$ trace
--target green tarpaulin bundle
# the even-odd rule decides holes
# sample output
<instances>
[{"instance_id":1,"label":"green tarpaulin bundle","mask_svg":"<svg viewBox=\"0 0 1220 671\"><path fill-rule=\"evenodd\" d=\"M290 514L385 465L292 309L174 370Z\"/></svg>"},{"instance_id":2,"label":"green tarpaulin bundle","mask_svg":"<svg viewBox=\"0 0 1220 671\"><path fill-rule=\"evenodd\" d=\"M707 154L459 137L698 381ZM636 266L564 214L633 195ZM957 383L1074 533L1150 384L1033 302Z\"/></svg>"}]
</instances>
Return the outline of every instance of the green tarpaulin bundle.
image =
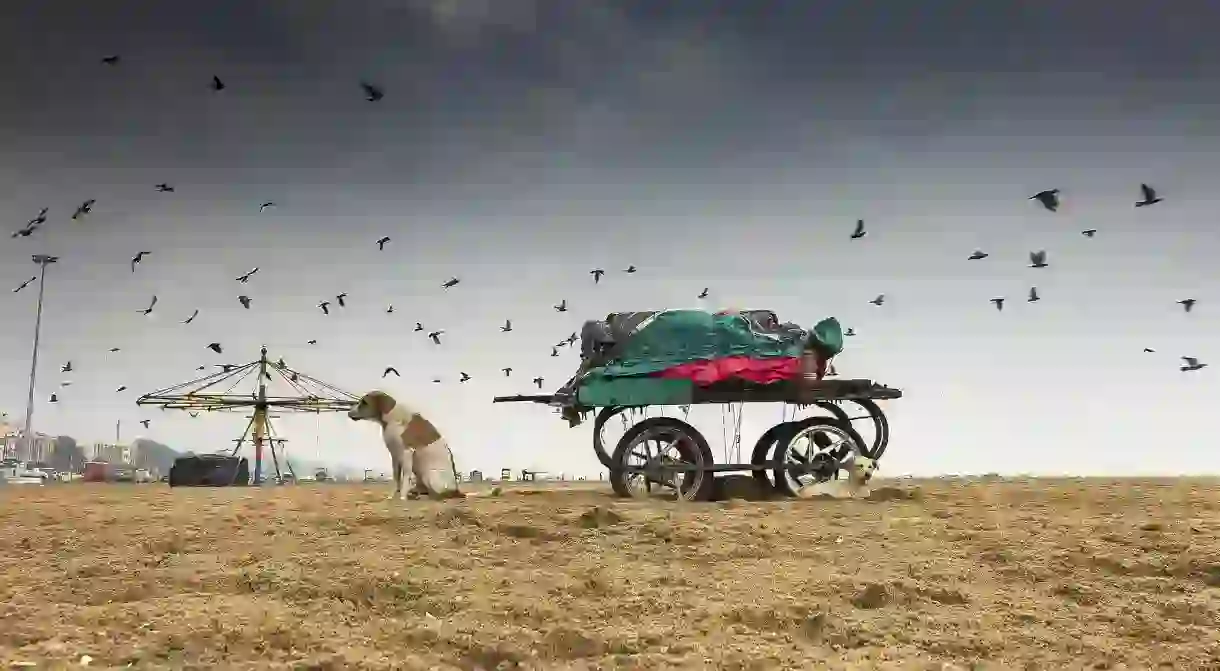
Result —
<instances>
[{"instance_id":1,"label":"green tarpaulin bundle","mask_svg":"<svg viewBox=\"0 0 1220 671\"><path fill-rule=\"evenodd\" d=\"M640 325L637 331L617 348L613 359L600 368L588 372L605 377L631 377L652 374L688 362L735 356L745 356L753 358L798 357L808 348L815 349L828 359L843 349L843 336L840 323L834 317L823 319L808 331L794 324L779 324L772 312L758 311L770 316L772 323L763 323L740 312L715 313L699 310L670 310L657 313Z\"/></svg>"}]
</instances>

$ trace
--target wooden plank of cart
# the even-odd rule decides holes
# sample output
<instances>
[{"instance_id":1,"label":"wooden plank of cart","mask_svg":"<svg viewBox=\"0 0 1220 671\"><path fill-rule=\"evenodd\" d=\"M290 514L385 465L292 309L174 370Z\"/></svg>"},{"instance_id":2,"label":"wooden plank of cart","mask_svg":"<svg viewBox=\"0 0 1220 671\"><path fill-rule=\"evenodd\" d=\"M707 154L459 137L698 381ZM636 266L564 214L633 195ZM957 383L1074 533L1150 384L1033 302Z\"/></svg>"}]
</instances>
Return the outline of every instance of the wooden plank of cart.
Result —
<instances>
[{"instance_id":1,"label":"wooden plank of cart","mask_svg":"<svg viewBox=\"0 0 1220 671\"><path fill-rule=\"evenodd\" d=\"M713 499L716 473L750 472L764 487L792 497L803 484L837 478L846 462L858 455L880 460L889 442L889 424L877 401L901 398L903 392L865 379L815 379L803 376L763 385L732 379L701 386L688 379L671 379L645 376L594 380L576 385L576 394L496 396L494 402L532 402L558 407L573 426L586 414L597 409L592 446L598 458L609 470L612 487L619 496L650 496L656 488L671 491L679 500L704 501ZM778 403L795 404L825 413L771 426L756 443L749 463L717 463L706 438L688 422L675 417L651 416L631 426L608 454L601 435L606 421L632 408L738 403ZM875 438L868 446L851 423L860 420L872 421ZM844 407L849 403L861 407L867 414L852 418Z\"/></svg>"}]
</instances>

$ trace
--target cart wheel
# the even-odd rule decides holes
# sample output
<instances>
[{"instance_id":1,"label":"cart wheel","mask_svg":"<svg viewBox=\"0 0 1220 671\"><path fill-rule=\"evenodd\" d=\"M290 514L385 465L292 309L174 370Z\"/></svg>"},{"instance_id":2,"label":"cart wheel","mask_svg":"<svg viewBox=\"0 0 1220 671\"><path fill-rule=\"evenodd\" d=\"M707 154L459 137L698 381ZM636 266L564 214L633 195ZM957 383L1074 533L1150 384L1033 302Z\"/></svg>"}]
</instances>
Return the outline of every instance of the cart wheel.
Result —
<instances>
[{"instance_id":1,"label":"cart wheel","mask_svg":"<svg viewBox=\"0 0 1220 671\"><path fill-rule=\"evenodd\" d=\"M701 468L714 464L714 457L706 439L690 424L671 417L655 417L643 420L630 428L617 444L613 457L614 466L610 469L610 482L615 493L621 497L644 498L663 491L672 492L677 489L682 499L689 501L710 501L714 493L714 474L707 471L665 472L665 464L690 464ZM627 468L649 468L650 472L627 472Z\"/></svg>"},{"instance_id":2,"label":"cart wheel","mask_svg":"<svg viewBox=\"0 0 1220 671\"><path fill-rule=\"evenodd\" d=\"M756 443L751 454L751 465L756 466L765 464L772 459L776 442L784 432L790 429L794 432L807 425L828 419L824 417L810 417L799 420L783 422L772 427L763 434ZM753 470L752 475L756 481L768 491L782 491L775 483L769 470Z\"/></svg>"},{"instance_id":3,"label":"cart wheel","mask_svg":"<svg viewBox=\"0 0 1220 671\"><path fill-rule=\"evenodd\" d=\"M874 429L874 439L872 444L864 455L876 460L880 459L887 447L890 435L888 420L881 408L872 399L851 399L852 402L860 406L868 413L868 417L861 417L852 419L871 419Z\"/></svg>"},{"instance_id":4,"label":"cart wheel","mask_svg":"<svg viewBox=\"0 0 1220 671\"><path fill-rule=\"evenodd\" d=\"M593 448L598 459L607 469L614 470L615 466L612 458L605 448L604 431L605 425L609 420L632 408L626 406L606 406L597 414L593 428Z\"/></svg>"},{"instance_id":5,"label":"cart wheel","mask_svg":"<svg viewBox=\"0 0 1220 671\"><path fill-rule=\"evenodd\" d=\"M857 399L853 398L833 401L822 402L819 406L829 410L833 409L833 413L837 419L847 423L859 432L866 445L863 455L878 460L885 452L890 436L888 421L883 411L873 400L864 398ZM855 404L865 411L863 415L857 411L849 415L844 409L847 403ZM856 422L866 422L871 425L871 431L861 432Z\"/></svg>"},{"instance_id":6,"label":"cart wheel","mask_svg":"<svg viewBox=\"0 0 1220 671\"><path fill-rule=\"evenodd\" d=\"M818 482L837 479L841 463L851 454L864 455L864 439L847 423L824 417L815 417L796 423L790 423L776 440L774 460L793 465L789 468L776 468L773 473L776 490L788 496L795 496L801 487Z\"/></svg>"}]
</instances>

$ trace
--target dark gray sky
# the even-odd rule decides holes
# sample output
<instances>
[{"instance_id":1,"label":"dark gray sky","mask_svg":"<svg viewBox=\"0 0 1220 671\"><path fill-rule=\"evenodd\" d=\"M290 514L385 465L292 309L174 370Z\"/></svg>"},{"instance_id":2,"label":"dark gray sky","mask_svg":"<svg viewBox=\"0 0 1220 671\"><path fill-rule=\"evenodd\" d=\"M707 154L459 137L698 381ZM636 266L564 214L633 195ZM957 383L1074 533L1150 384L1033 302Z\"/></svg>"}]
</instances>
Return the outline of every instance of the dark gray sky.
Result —
<instances>
[{"instance_id":1,"label":"dark gray sky","mask_svg":"<svg viewBox=\"0 0 1220 671\"><path fill-rule=\"evenodd\" d=\"M380 386L424 408L450 437L462 469L537 466L573 473L596 473L588 426L572 430L541 406L491 406L491 395L529 390L536 374L551 388L572 373L574 353L551 359L549 344L608 311L695 306L698 291L710 286L709 307L765 307L806 325L831 314L858 331L837 363L842 373L904 387L909 397L889 405L895 434L886 472L1038 471L1129 472L1220 470L1220 459L1198 419L1220 391L1212 371L1179 373L1179 355L1216 359L1218 289L1215 176L1220 169L1220 49L1213 35L1220 8L1195 0L1175 2L1172 13L1146 3L919 2L549 2L542 0L377 0L340 2L87 3L44 1L0 5L0 181L6 192L0 211L13 231L48 206L49 223L31 237L0 241L0 281L16 286L31 275L30 253L59 254L49 278L34 427L87 442L112 438L114 422L181 449L219 450L245 425L241 418L152 412L134 406L136 395L192 378L196 365L253 360L263 342L293 366L356 392ZM294 454L385 468L375 428L330 417L281 421ZM0 406L19 419L24 407L36 287L6 297ZM757 406L745 412L746 445L782 416L779 408ZM1026 199L1036 191L1062 188L1064 208L1051 215ZM722 411L706 407L693 419L716 443L721 439ZM344 290L351 306L327 318L313 305ZM1141 181L1158 186L1166 202L1136 210ZM411 330L415 320L448 333L440 348ZM357 84L364 78L385 88L383 101L366 103ZM1047 248L1052 267L1029 270L1026 256ZM81 223L68 217L88 197L98 203ZM868 238L847 239L857 217L868 221ZM595 288L586 272L599 265L612 272ZM153 252L133 274L128 259L141 249ZM161 298L153 317L137 314L155 292ZM255 265L262 270L244 287L232 279ZM1189 316L1174 302L1188 296L1200 301ZM404 377L379 379L385 365L396 365ZM1010 299L1003 314L987 303L995 295ZM454 274L464 281L446 293L438 285ZM227 347L221 358L203 348L215 339ZM1030 285L1038 285L1043 301L1024 303ZM373 242L384 233L395 238L380 254ZM99 64L108 53L122 55L117 68ZM243 292L255 299L248 313L235 300ZM966 262L976 247L993 256ZM1165 464L1162 445L1182 457ZM228 88L208 89L215 74Z\"/></svg>"}]
</instances>

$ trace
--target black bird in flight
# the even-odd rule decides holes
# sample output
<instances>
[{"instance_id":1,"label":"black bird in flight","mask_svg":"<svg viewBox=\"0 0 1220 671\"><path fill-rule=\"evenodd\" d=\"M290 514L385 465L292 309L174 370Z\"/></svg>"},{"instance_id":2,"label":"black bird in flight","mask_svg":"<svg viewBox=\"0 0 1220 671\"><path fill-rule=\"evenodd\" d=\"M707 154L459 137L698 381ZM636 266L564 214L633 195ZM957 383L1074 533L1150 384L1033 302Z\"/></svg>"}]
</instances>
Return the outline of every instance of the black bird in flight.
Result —
<instances>
[{"instance_id":1,"label":"black bird in flight","mask_svg":"<svg viewBox=\"0 0 1220 671\"><path fill-rule=\"evenodd\" d=\"M629 267L624 270L625 273L632 274L637 272L637 268L633 265L629 265Z\"/></svg>"},{"instance_id":2,"label":"black bird in flight","mask_svg":"<svg viewBox=\"0 0 1220 671\"><path fill-rule=\"evenodd\" d=\"M709 288L705 287L697 297L697 298L702 299L704 299L708 297L709 293Z\"/></svg>"},{"instance_id":3,"label":"black bird in flight","mask_svg":"<svg viewBox=\"0 0 1220 671\"><path fill-rule=\"evenodd\" d=\"M543 377L539 376L540 377L536 377L532 380L536 385L541 390L544 379Z\"/></svg>"},{"instance_id":4,"label":"black bird in flight","mask_svg":"<svg viewBox=\"0 0 1220 671\"><path fill-rule=\"evenodd\" d=\"M1031 268L1044 268L1049 266L1046 260L1047 254L1045 250L1031 251L1029 256Z\"/></svg>"},{"instance_id":5,"label":"black bird in flight","mask_svg":"<svg viewBox=\"0 0 1220 671\"><path fill-rule=\"evenodd\" d=\"M443 288L447 289L457 285L461 281L456 277L454 277L449 280L441 285Z\"/></svg>"},{"instance_id":6,"label":"black bird in flight","mask_svg":"<svg viewBox=\"0 0 1220 671\"><path fill-rule=\"evenodd\" d=\"M997 311L1002 311L1005 299L1001 297L997 298L990 299L990 302L995 305Z\"/></svg>"},{"instance_id":7,"label":"black bird in flight","mask_svg":"<svg viewBox=\"0 0 1220 671\"><path fill-rule=\"evenodd\" d=\"M166 183L162 183L155 185L156 191L164 193L171 193L175 191L174 187Z\"/></svg>"},{"instance_id":8,"label":"black bird in flight","mask_svg":"<svg viewBox=\"0 0 1220 671\"><path fill-rule=\"evenodd\" d=\"M854 330L854 328L849 328L845 331L844 336L849 337L855 336L856 334Z\"/></svg>"},{"instance_id":9,"label":"black bird in flight","mask_svg":"<svg viewBox=\"0 0 1220 671\"><path fill-rule=\"evenodd\" d=\"M48 402L51 403L57 403L58 399L57 394L53 393L49 396Z\"/></svg>"},{"instance_id":10,"label":"black bird in flight","mask_svg":"<svg viewBox=\"0 0 1220 671\"><path fill-rule=\"evenodd\" d=\"M399 373L394 367L386 367L383 372L382 378L384 378L392 372L395 376L401 377Z\"/></svg>"},{"instance_id":11,"label":"black bird in flight","mask_svg":"<svg viewBox=\"0 0 1220 671\"><path fill-rule=\"evenodd\" d=\"M382 90L376 86L367 82L361 82L360 85L364 92L366 97L366 100L370 102L376 102L380 100L385 96Z\"/></svg>"},{"instance_id":12,"label":"black bird in flight","mask_svg":"<svg viewBox=\"0 0 1220 671\"><path fill-rule=\"evenodd\" d=\"M558 348L554 346L553 345L551 356L554 357L558 357L559 355Z\"/></svg>"},{"instance_id":13,"label":"black bird in flight","mask_svg":"<svg viewBox=\"0 0 1220 671\"><path fill-rule=\"evenodd\" d=\"M190 411L189 413L188 411L189 416L193 418L197 418L199 416L199 412L194 411Z\"/></svg>"},{"instance_id":14,"label":"black bird in flight","mask_svg":"<svg viewBox=\"0 0 1220 671\"><path fill-rule=\"evenodd\" d=\"M188 324L192 323L199 313L199 309L195 309L191 315L187 319L182 321L182 324Z\"/></svg>"},{"instance_id":15,"label":"black bird in flight","mask_svg":"<svg viewBox=\"0 0 1220 671\"><path fill-rule=\"evenodd\" d=\"M132 258L130 262L131 272L135 273L136 266L141 262L143 257L151 254L153 252L147 251L140 251L134 256Z\"/></svg>"},{"instance_id":16,"label":"black bird in flight","mask_svg":"<svg viewBox=\"0 0 1220 671\"><path fill-rule=\"evenodd\" d=\"M259 267L255 267L243 275L237 277L236 280L241 283L248 283L251 277L259 271Z\"/></svg>"},{"instance_id":17,"label":"black bird in flight","mask_svg":"<svg viewBox=\"0 0 1220 671\"><path fill-rule=\"evenodd\" d=\"M392 304L388 304L386 311L387 314L391 314L394 312L394 308Z\"/></svg>"},{"instance_id":18,"label":"black bird in flight","mask_svg":"<svg viewBox=\"0 0 1220 671\"><path fill-rule=\"evenodd\" d=\"M308 341L307 340L307 344L312 345L316 345L318 341L316 339L312 339Z\"/></svg>"},{"instance_id":19,"label":"black bird in flight","mask_svg":"<svg viewBox=\"0 0 1220 671\"><path fill-rule=\"evenodd\" d=\"M466 382L473 378L465 372L461 372L460 375L459 382L462 383Z\"/></svg>"},{"instance_id":20,"label":"black bird in flight","mask_svg":"<svg viewBox=\"0 0 1220 671\"><path fill-rule=\"evenodd\" d=\"M23 282L18 286L12 290L13 294L19 292L37 280L37 276L34 276Z\"/></svg>"},{"instance_id":21,"label":"black bird in flight","mask_svg":"<svg viewBox=\"0 0 1220 671\"><path fill-rule=\"evenodd\" d=\"M438 378L433 378L432 381L434 383L441 383L441 378L437 377Z\"/></svg>"},{"instance_id":22,"label":"black bird in flight","mask_svg":"<svg viewBox=\"0 0 1220 671\"><path fill-rule=\"evenodd\" d=\"M1182 359L1184 363L1181 367L1181 371L1185 372L1188 371L1195 371L1207 367L1208 364L1204 363L1200 363L1198 359L1194 357L1183 356Z\"/></svg>"},{"instance_id":23,"label":"black bird in flight","mask_svg":"<svg viewBox=\"0 0 1220 671\"><path fill-rule=\"evenodd\" d=\"M1152 187L1147 184L1140 184L1143 199L1135 203L1135 207L1142 207L1152 205L1163 201L1163 199L1157 196L1156 192Z\"/></svg>"},{"instance_id":24,"label":"black bird in flight","mask_svg":"<svg viewBox=\"0 0 1220 671\"><path fill-rule=\"evenodd\" d=\"M73 220L77 220L84 215L91 213L91 210L96 201L95 199L88 199L79 206L71 217Z\"/></svg>"},{"instance_id":25,"label":"black bird in flight","mask_svg":"<svg viewBox=\"0 0 1220 671\"><path fill-rule=\"evenodd\" d=\"M329 301L322 301L317 304L317 307L323 311L323 313L329 315L329 305L330 305Z\"/></svg>"},{"instance_id":26,"label":"black bird in flight","mask_svg":"<svg viewBox=\"0 0 1220 671\"><path fill-rule=\"evenodd\" d=\"M979 260L987 258L990 255L980 250L975 250L968 258L968 260Z\"/></svg>"},{"instance_id":27,"label":"black bird in flight","mask_svg":"<svg viewBox=\"0 0 1220 671\"><path fill-rule=\"evenodd\" d=\"M415 332L419 332L424 330L424 326L420 322L416 322L416 325L414 329Z\"/></svg>"},{"instance_id":28,"label":"black bird in flight","mask_svg":"<svg viewBox=\"0 0 1220 671\"><path fill-rule=\"evenodd\" d=\"M260 214L268 209L276 207L276 203L272 201L268 201L260 204Z\"/></svg>"},{"instance_id":29,"label":"black bird in flight","mask_svg":"<svg viewBox=\"0 0 1220 671\"><path fill-rule=\"evenodd\" d=\"M146 309L139 311L146 316L151 314L158 300L157 296L153 294L151 301L149 305Z\"/></svg>"},{"instance_id":30,"label":"black bird in flight","mask_svg":"<svg viewBox=\"0 0 1220 671\"><path fill-rule=\"evenodd\" d=\"M72 372L73 370L72 362L70 360L61 365L61 372Z\"/></svg>"},{"instance_id":31,"label":"black bird in flight","mask_svg":"<svg viewBox=\"0 0 1220 671\"><path fill-rule=\"evenodd\" d=\"M1149 353L1155 353L1155 350L1151 348L1145 347L1142 352Z\"/></svg>"},{"instance_id":32,"label":"black bird in flight","mask_svg":"<svg viewBox=\"0 0 1220 671\"><path fill-rule=\"evenodd\" d=\"M223 81L219 77L214 75L212 78L211 87L213 91L220 91L225 89L226 87Z\"/></svg>"},{"instance_id":33,"label":"black bird in flight","mask_svg":"<svg viewBox=\"0 0 1220 671\"><path fill-rule=\"evenodd\" d=\"M880 306L884 303L885 298L885 294L879 294L877 297L870 301L873 305Z\"/></svg>"},{"instance_id":34,"label":"black bird in flight","mask_svg":"<svg viewBox=\"0 0 1220 671\"><path fill-rule=\"evenodd\" d=\"M147 429L148 429L150 424L150 420L146 419L142 419L144 420L140 420L140 424L142 424L146 430Z\"/></svg>"},{"instance_id":35,"label":"black bird in flight","mask_svg":"<svg viewBox=\"0 0 1220 671\"><path fill-rule=\"evenodd\" d=\"M577 341L578 337L576 333L574 332L565 340L569 344L573 344Z\"/></svg>"},{"instance_id":36,"label":"black bird in flight","mask_svg":"<svg viewBox=\"0 0 1220 671\"><path fill-rule=\"evenodd\" d=\"M206 369L206 367L201 365L194 370L201 371L202 371Z\"/></svg>"},{"instance_id":37,"label":"black bird in flight","mask_svg":"<svg viewBox=\"0 0 1220 671\"><path fill-rule=\"evenodd\" d=\"M1097 229L1087 229L1082 231L1081 230L1082 235L1089 238L1093 238L1097 232Z\"/></svg>"},{"instance_id":38,"label":"black bird in flight","mask_svg":"<svg viewBox=\"0 0 1220 671\"><path fill-rule=\"evenodd\" d=\"M428 336L435 344L439 345L441 344L440 337L445 332L442 330L429 332Z\"/></svg>"},{"instance_id":39,"label":"black bird in flight","mask_svg":"<svg viewBox=\"0 0 1220 671\"><path fill-rule=\"evenodd\" d=\"M511 376L511 373L513 369L510 367L505 367L501 369L505 374L505 378Z\"/></svg>"},{"instance_id":40,"label":"black bird in flight","mask_svg":"<svg viewBox=\"0 0 1220 671\"><path fill-rule=\"evenodd\" d=\"M1037 287L1031 287L1028 294L1027 301L1031 303L1039 301L1040 297L1037 290Z\"/></svg>"},{"instance_id":41,"label":"black bird in flight","mask_svg":"<svg viewBox=\"0 0 1220 671\"><path fill-rule=\"evenodd\" d=\"M376 241L377 246L378 244L379 251L384 249L385 244L391 241L391 238L388 236L383 236Z\"/></svg>"},{"instance_id":42,"label":"black bird in flight","mask_svg":"<svg viewBox=\"0 0 1220 671\"><path fill-rule=\"evenodd\" d=\"M1040 192L1029 198L1032 200L1036 200L1047 210L1054 213L1058 210L1060 203L1059 195L1060 189L1051 189Z\"/></svg>"},{"instance_id":43,"label":"black bird in flight","mask_svg":"<svg viewBox=\"0 0 1220 671\"><path fill-rule=\"evenodd\" d=\"M499 329L503 332L512 332L512 325L511 320L506 320L505 324Z\"/></svg>"},{"instance_id":44,"label":"black bird in flight","mask_svg":"<svg viewBox=\"0 0 1220 671\"><path fill-rule=\"evenodd\" d=\"M598 268L590 271L590 274L593 276L595 284L599 283L601 278L606 272L602 269Z\"/></svg>"},{"instance_id":45,"label":"black bird in flight","mask_svg":"<svg viewBox=\"0 0 1220 671\"><path fill-rule=\"evenodd\" d=\"M109 352L114 353L121 351L119 350L121 349L117 347L113 347L109 349Z\"/></svg>"},{"instance_id":46,"label":"black bird in flight","mask_svg":"<svg viewBox=\"0 0 1220 671\"><path fill-rule=\"evenodd\" d=\"M238 300L245 309L249 310L252 301L248 296L244 295L238 296Z\"/></svg>"},{"instance_id":47,"label":"black bird in flight","mask_svg":"<svg viewBox=\"0 0 1220 671\"><path fill-rule=\"evenodd\" d=\"M864 220L861 219L857 221L856 226L851 236L851 239L859 239L865 237L866 234Z\"/></svg>"},{"instance_id":48,"label":"black bird in flight","mask_svg":"<svg viewBox=\"0 0 1220 671\"><path fill-rule=\"evenodd\" d=\"M118 64L120 60L120 55L110 55L102 58L101 61L104 64L113 66Z\"/></svg>"},{"instance_id":49,"label":"black bird in flight","mask_svg":"<svg viewBox=\"0 0 1220 671\"><path fill-rule=\"evenodd\" d=\"M23 237L28 237L46 222L48 209L43 207L38 216L28 221L26 226L12 233L12 238Z\"/></svg>"},{"instance_id":50,"label":"black bird in flight","mask_svg":"<svg viewBox=\"0 0 1220 671\"><path fill-rule=\"evenodd\" d=\"M560 304L553 306L556 311L561 313L567 311L566 300L567 299L563 299Z\"/></svg>"},{"instance_id":51,"label":"black bird in flight","mask_svg":"<svg viewBox=\"0 0 1220 671\"><path fill-rule=\"evenodd\" d=\"M115 393L119 393L126 390L128 388L124 385L120 386L116 389Z\"/></svg>"},{"instance_id":52,"label":"black bird in flight","mask_svg":"<svg viewBox=\"0 0 1220 671\"><path fill-rule=\"evenodd\" d=\"M1192 298L1188 298L1177 302L1178 304L1182 305L1184 309L1187 313L1191 312L1196 302L1196 300Z\"/></svg>"},{"instance_id":53,"label":"black bird in flight","mask_svg":"<svg viewBox=\"0 0 1220 671\"><path fill-rule=\"evenodd\" d=\"M337 302L340 307L346 307L345 299L348 295L344 292L339 294L335 297Z\"/></svg>"},{"instance_id":54,"label":"black bird in flight","mask_svg":"<svg viewBox=\"0 0 1220 671\"><path fill-rule=\"evenodd\" d=\"M222 354L223 352L221 344L217 342L214 342L207 345L207 347L213 351L218 354Z\"/></svg>"}]
</instances>

